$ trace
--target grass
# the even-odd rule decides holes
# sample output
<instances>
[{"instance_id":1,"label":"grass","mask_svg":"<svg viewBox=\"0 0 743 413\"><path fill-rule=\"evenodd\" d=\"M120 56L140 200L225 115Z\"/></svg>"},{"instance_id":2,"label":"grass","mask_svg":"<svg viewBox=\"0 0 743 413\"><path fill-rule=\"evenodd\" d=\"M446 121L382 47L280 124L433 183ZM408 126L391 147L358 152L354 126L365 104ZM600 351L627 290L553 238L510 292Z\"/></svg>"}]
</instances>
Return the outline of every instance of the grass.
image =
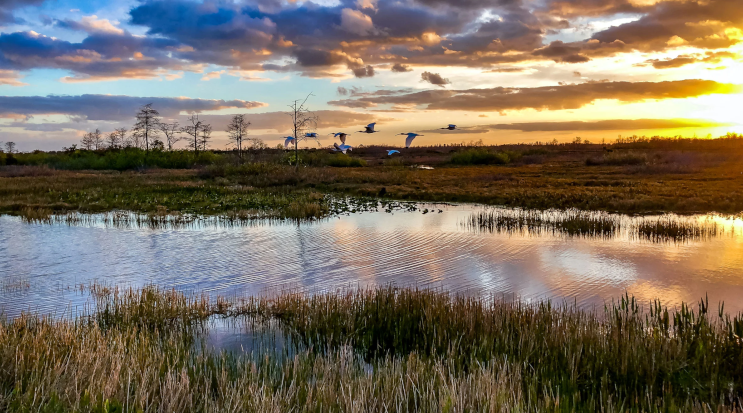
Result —
<instances>
[{"instance_id":1,"label":"grass","mask_svg":"<svg viewBox=\"0 0 743 413\"><path fill-rule=\"evenodd\" d=\"M577 236L600 237L608 238L618 236L625 230L631 238L639 238L657 242L683 242L695 240L707 240L722 234L725 230L714 222L690 220L679 217L664 216L659 218L649 217L630 217L602 212L597 212L574 210L552 210L492 209L473 213L461 224L468 229L502 233L539 234L546 232Z\"/></svg>"},{"instance_id":2,"label":"grass","mask_svg":"<svg viewBox=\"0 0 743 413\"><path fill-rule=\"evenodd\" d=\"M673 312L653 303L644 311L634 299L626 296L601 312L580 310L570 305L554 306L547 302L532 304L451 295L441 291L386 288L309 295L284 293L273 296L225 299L146 288L139 290L122 290L94 287L98 311L72 320L26 315L0 323L0 410L12 412L41 411L129 412L318 411L463 412L626 411L739 411L743 406L743 319L725 314L723 307L713 312L704 300L695 311L685 305ZM293 339L294 351L265 349L254 353L223 353L201 345L214 317L245 320L253 325L275 325Z\"/></svg>"},{"instance_id":3,"label":"grass","mask_svg":"<svg viewBox=\"0 0 743 413\"><path fill-rule=\"evenodd\" d=\"M388 157L382 147L355 148L353 158L316 149L300 151L303 166L298 172L287 163L285 151L268 150L246 154L242 162L230 153L215 154L223 160L190 169L143 169L123 171L66 171L44 166L0 166L0 213L17 213L26 208L51 210L55 213L126 210L149 214L164 208L173 213L210 215L239 214L243 211L260 211L260 215L297 218L321 216L325 211L322 201L326 195L382 198L411 201L448 202L469 202L535 209L575 209L641 214L665 212L688 213L738 213L743 210L743 149L738 138L712 141L636 141L614 145L611 153L605 153L600 145L514 145L492 148L432 147L413 148L396 157ZM507 164L471 165L476 157L467 154L512 154ZM452 158L462 156L466 165L452 164ZM595 165L586 165L586 158L602 159ZM418 169L414 165L433 165L434 170ZM328 167L335 162L344 168Z\"/></svg>"}]
</instances>

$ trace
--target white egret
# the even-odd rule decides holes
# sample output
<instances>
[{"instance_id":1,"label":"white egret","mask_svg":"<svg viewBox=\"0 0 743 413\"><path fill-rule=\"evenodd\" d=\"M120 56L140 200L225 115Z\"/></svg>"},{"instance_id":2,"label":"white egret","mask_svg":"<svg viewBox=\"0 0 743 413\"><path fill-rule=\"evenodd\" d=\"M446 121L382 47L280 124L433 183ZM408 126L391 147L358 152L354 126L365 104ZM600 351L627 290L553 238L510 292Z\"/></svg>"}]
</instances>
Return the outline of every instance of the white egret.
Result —
<instances>
[{"instance_id":1,"label":"white egret","mask_svg":"<svg viewBox=\"0 0 743 413\"><path fill-rule=\"evenodd\" d=\"M440 129L447 130L456 130L457 128L457 126L453 124L450 124L446 127Z\"/></svg>"},{"instance_id":2,"label":"white egret","mask_svg":"<svg viewBox=\"0 0 743 413\"><path fill-rule=\"evenodd\" d=\"M339 145L336 143L334 143L334 151L339 151L343 153L344 154L346 154L346 152L353 149L353 147L345 144Z\"/></svg>"},{"instance_id":3,"label":"white egret","mask_svg":"<svg viewBox=\"0 0 743 413\"><path fill-rule=\"evenodd\" d=\"M397 150L388 150L388 156L392 156L390 155L397 153L397 154L401 153Z\"/></svg>"},{"instance_id":4,"label":"white egret","mask_svg":"<svg viewBox=\"0 0 743 413\"><path fill-rule=\"evenodd\" d=\"M290 136L287 136L285 139L285 149L287 149L289 145L294 143L294 137Z\"/></svg>"},{"instance_id":5,"label":"white egret","mask_svg":"<svg viewBox=\"0 0 743 413\"><path fill-rule=\"evenodd\" d=\"M346 139L348 135L347 133L339 132L337 133L331 133L334 137L338 137L340 140L342 144L344 144L346 143Z\"/></svg>"},{"instance_id":6,"label":"white egret","mask_svg":"<svg viewBox=\"0 0 743 413\"><path fill-rule=\"evenodd\" d=\"M402 133L398 135L403 135L407 136L406 141L405 140L406 146L404 147L409 148L415 138L419 136L425 136L414 133Z\"/></svg>"},{"instance_id":7,"label":"white egret","mask_svg":"<svg viewBox=\"0 0 743 413\"><path fill-rule=\"evenodd\" d=\"M318 138L318 134L316 133L306 133L305 136L305 138Z\"/></svg>"},{"instance_id":8,"label":"white egret","mask_svg":"<svg viewBox=\"0 0 743 413\"><path fill-rule=\"evenodd\" d=\"M365 130L358 132L367 133L375 133L380 131L375 131L375 127L376 123L371 123L365 127Z\"/></svg>"}]
</instances>

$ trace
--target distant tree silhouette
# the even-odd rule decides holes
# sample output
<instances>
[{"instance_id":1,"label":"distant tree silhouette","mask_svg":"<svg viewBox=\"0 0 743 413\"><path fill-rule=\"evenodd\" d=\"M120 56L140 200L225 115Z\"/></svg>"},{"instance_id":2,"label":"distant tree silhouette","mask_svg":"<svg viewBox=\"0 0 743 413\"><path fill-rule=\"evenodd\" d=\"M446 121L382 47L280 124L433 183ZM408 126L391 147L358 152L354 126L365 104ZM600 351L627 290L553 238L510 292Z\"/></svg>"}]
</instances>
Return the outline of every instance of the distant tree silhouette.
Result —
<instances>
[{"instance_id":1,"label":"distant tree silhouette","mask_svg":"<svg viewBox=\"0 0 743 413\"><path fill-rule=\"evenodd\" d=\"M172 150L174 145L178 142L184 138L180 134L182 131L178 122L177 122L170 123L160 122L159 126L160 131L165 135L165 144L167 144L167 149Z\"/></svg>"},{"instance_id":2,"label":"distant tree silhouette","mask_svg":"<svg viewBox=\"0 0 743 413\"><path fill-rule=\"evenodd\" d=\"M201 129L201 134L199 140L200 145L201 143L202 149L202 150L206 151L208 147L209 142L211 139L212 129L211 125L207 124L202 124Z\"/></svg>"},{"instance_id":3,"label":"distant tree silhouette","mask_svg":"<svg viewBox=\"0 0 743 413\"><path fill-rule=\"evenodd\" d=\"M226 131L229 135L230 140L233 141L238 152L238 154L242 159L243 142L246 137L248 132L248 128L251 124L251 122L247 121L244 114L237 114L232 117L230 124L227 127Z\"/></svg>"},{"instance_id":4,"label":"distant tree silhouette","mask_svg":"<svg viewBox=\"0 0 743 413\"><path fill-rule=\"evenodd\" d=\"M95 150L102 149L103 145L103 141L102 134L99 129L95 129L95 131L84 134L81 140L81 145L84 149L89 150Z\"/></svg>"},{"instance_id":5,"label":"distant tree silhouette","mask_svg":"<svg viewBox=\"0 0 743 413\"><path fill-rule=\"evenodd\" d=\"M192 140L190 142L188 146L194 150L198 155L199 149L199 140L200 134L203 124L199 119L198 115L194 114L188 118L190 125L186 125L181 128L182 132L190 136Z\"/></svg>"},{"instance_id":6,"label":"distant tree silhouette","mask_svg":"<svg viewBox=\"0 0 743 413\"><path fill-rule=\"evenodd\" d=\"M11 141L7 142L4 144L5 150L9 155L13 155L13 154L15 151L16 143Z\"/></svg>"},{"instance_id":7,"label":"distant tree silhouette","mask_svg":"<svg viewBox=\"0 0 743 413\"><path fill-rule=\"evenodd\" d=\"M299 163L298 152L298 146L299 142L306 139L305 135L308 131L317 127L318 117L306 108L306 102L312 94L311 93L303 100L296 100L289 106L291 111L286 114L291 117L292 123L292 131L294 139L295 169L298 170Z\"/></svg>"},{"instance_id":8,"label":"distant tree silhouette","mask_svg":"<svg viewBox=\"0 0 743 413\"><path fill-rule=\"evenodd\" d=\"M159 131L158 126L160 122L159 112L152 107L152 104L147 104L142 106L136 116L136 122L132 129L132 134L140 141L144 143L144 147L146 151L149 151L151 141L158 137Z\"/></svg>"}]
</instances>

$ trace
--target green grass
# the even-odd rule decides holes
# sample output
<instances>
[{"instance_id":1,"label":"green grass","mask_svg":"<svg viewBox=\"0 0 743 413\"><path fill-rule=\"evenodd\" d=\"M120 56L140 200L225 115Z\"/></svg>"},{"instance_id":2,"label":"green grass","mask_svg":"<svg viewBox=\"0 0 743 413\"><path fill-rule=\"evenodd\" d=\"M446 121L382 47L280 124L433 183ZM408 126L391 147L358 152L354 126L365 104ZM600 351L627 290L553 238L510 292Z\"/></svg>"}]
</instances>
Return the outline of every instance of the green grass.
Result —
<instances>
[{"instance_id":1,"label":"green grass","mask_svg":"<svg viewBox=\"0 0 743 413\"><path fill-rule=\"evenodd\" d=\"M430 412L656 411L673 412L739 411L743 406L743 319L725 314L723 308L713 312L704 300L695 311L684 305L674 313L653 302L643 311L635 300L626 296L603 312L583 311L569 305L555 306L547 302L531 304L455 296L440 291L386 288L310 295L285 293L274 296L225 299L147 288L140 290L120 290L93 286L97 311L72 320L27 315L0 322L0 409L11 412L79 412L152 411L177 412L351 411ZM202 344L214 317L239 320L259 332L263 326L282 330L294 347L237 354L215 352Z\"/></svg>"},{"instance_id":2,"label":"green grass","mask_svg":"<svg viewBox=\"0 0 743 413\"><path fill-rule=\"evenodd\" d=\"M457 152L451 156L450 162L455 165L505 165L521 158L521 153L519 152L504 150L506 151L495 151L485 148L471 148Z\"/></svg>"}]
</instances>

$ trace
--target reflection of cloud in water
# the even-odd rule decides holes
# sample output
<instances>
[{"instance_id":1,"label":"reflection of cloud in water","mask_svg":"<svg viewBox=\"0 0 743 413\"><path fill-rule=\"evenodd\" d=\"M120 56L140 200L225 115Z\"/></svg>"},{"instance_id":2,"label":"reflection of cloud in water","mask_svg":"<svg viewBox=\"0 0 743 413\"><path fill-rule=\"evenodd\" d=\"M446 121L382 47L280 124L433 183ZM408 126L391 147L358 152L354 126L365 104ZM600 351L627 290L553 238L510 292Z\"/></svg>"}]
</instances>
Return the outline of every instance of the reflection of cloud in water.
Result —
<instances>
[{"instance_id":1,"label":"reflection of cloud in water","mask_svg":"<svg viewBox=\"0 0 743 413\"><path fill-rule=\"evenodd\" d=\"M730 231L712 240L681 243L656 243L620 237L610 239L540 235L468 232L458 224L477 207L469 205L450 206L436 205L434 213L408 212L355 214L311 224L286 224L225 228L192 228L160 230L107 228L103 226L29 225L14 217L0 216L0 276L24 276L33 287L22 296L0 292L0 307L13 314L32 305L45 313L83 304L79 299L61 288L96 280L111 284L139 286L150 282L166 287L226 294L257 293L295 287L310 290L326 290L346 286L395 285L439 287L461 292L513 296L528 300L550 298L557 302L564 298L588 306L612 300L627 291L646 301L657 296L671 306L682 301L693 302L708 292L711 301L724 300L731 311L743 309L743 240L743 221L721 221L721 225L741 227L734 237Z\"/></svg>"}]
</instances>

